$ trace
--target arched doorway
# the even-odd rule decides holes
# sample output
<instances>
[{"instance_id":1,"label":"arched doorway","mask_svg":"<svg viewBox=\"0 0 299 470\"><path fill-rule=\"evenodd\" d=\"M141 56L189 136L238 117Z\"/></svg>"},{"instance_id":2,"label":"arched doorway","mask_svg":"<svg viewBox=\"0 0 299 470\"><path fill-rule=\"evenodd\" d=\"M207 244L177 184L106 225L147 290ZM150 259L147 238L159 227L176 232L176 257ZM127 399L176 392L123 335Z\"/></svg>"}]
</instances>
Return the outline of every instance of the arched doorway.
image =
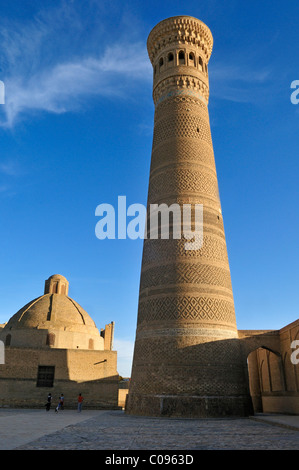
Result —
<instances>
[{"instance_id":1,"label":"arched doorway","mask_svg":"<svg viewBox=\"0 0 299 470\"><path fill-rule=\"evenodd\" d=\"M281 355L278 353L266 347L262 346L250 352L247 358L249 381L249 388L255 414L264 412L268 402L278 394L285 391L285 383L284 370Z\"/></svg>"}]
</instances>

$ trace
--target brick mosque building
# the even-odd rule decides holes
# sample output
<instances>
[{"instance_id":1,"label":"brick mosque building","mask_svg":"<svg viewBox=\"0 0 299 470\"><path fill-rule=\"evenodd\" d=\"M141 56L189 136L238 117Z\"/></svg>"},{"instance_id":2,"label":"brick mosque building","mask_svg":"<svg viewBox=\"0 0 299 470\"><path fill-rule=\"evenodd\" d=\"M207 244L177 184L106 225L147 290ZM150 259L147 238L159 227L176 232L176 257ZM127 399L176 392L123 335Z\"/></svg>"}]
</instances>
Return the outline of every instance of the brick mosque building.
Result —
<instances>
[{"instance_id":1,"label":"brick mosque building","mask_svg":"<svg viewBox=\"0 0 299 470\"><path fill-rule=\"evenodd\" d=\"M139 297L139 306L131 382L126 405L126 413L143 415L197 417L246 416L256 411L273 411L299 413L299 366L291 361L291 342L299 337L299 320L278 331L238 331L236 321L230 272L208 111L209 91L208 63L212 52L213 38L210 29L198 19L188 16L177 16L161 21L150 32L147 43L149 57L153 67L153 98L155 106L154 127L148 195L148 207L152 204L203 206L203 243L201 249L185 250L185 238L153 239L149 236L144 240Z\"/></svg>"},{"instance_id":2,"label":"brick mosque building","mask_svg":"<svg viewBox=\"0 0 299 470\"><path fill-rule=\"evenodd\" d=\"M201 204L203 208L203 246L199 249L185 250L185 239L146 239L144 243L140 287L138 316L131 381L126 403L126 413L140 415L198 417L244 416L255 412L299 413L299 361L292 360L292 345L299 340L299 320L278 330L260 331L239 331L237 326L224 228L208 112L209 91L208 64L213 44L212 34L205 24L193 17L180 16L166 19L153 28L148 39L148 52L153 68L153 97L155 105L154 133L148 196L148 204ZM0 406L42 406L49 390L55 398L64 393L67 405L75 405L78 393L85 395L85 406L104 408L118 407L118 391L117 354L112 348L114 323L108 325L99 333L91 317L72 299L68 297L68 282L63 276L53 275L46 281L44 294L23 307L0 330L0 339L5 345L5 364L0 365Z\"/></svg>"},{"instance_id":3,"label":"brick mosque building","mask_svg":"<svg viewBox=\"0 0 299 470\"><path fill-rule=\"evenodd\" d=\"M118 386L119 376L117 370L117 352L112 350L113 345L114 325L113 321L100 332L92 319L84 309L74 300L68 296L69 284L65 277L58 275L52 275L45 283L44 294L28 303L15 314L9 320L0 330L0 340L5 344L5 364L0 365L0 406L31 407L41 407L45 402L48 392L52 394L54 401L58 400L59 394L64 393L66 407L75 407L79 392L85 397L84 406L96 408L114 408L118 406Z\"/></svg>"}]
</instances>

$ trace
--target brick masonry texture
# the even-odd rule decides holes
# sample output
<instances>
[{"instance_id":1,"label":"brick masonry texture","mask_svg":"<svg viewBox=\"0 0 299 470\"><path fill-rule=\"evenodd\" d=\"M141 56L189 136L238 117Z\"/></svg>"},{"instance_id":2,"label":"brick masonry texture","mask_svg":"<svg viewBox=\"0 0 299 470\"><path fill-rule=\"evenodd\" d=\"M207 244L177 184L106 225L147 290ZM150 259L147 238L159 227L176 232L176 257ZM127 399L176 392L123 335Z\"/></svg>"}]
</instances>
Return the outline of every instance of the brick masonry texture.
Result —
<instances>
[{"instance_id":1,"label":"brick masonry texture","mask_svg":"<svg viewBox=\"0 0 299 470\"><path fill-rule=\"evenodd\" d=\"M299 338L299 319L279 330L253 331L237 331L237 326L226 242L208 112L209 90L208 64L214 41L209 28L196 18L185 16L167 18L154 27L148 38L147 44L149 57L153 67L153 97L155 109L152 151L148 195L148 210L151 204L180 204L201 204L203 208L203 243L201 249L185 250L185 239L174 239L172 230L174 225L170 222L170 239L144 239L136 336L131 380L126 405L126 413L146 416L199 417L246 416L254 411L259 412L299 414L299 365L291 362L291 343ZM148 216L148 235L150 221Z\"/></svg>"},{"instance_id":2,"label":"brick masonry texture","mask_svg":"<svg viewBox=\"0 0 299 470\"><path fill-rule=\"evenodd\" d=\"M142 263L137 327L132 375L126 410L130 413L146 415L189 416L246 415L250 408L249 392L246 382L237 330L229 266L207 104L209 93L207 65L211 54L213 40L209 29L200 21L190 17L174 17L161 22L151 32L148 39L148 52L154 70L153 93L155 108L153 142L148 197L148 204L203 204L203 247L198 250L185 250L185 239L145 239Z\"/></svg>"}]
</instances>

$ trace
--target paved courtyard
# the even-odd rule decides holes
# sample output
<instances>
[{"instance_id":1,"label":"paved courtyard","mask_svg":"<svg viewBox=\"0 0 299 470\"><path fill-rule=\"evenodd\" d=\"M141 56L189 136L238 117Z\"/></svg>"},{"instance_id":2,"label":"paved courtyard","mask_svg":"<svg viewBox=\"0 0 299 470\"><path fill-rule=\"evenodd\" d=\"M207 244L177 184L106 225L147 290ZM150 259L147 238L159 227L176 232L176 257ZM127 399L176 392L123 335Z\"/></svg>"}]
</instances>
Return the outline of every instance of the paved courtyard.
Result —
<instances>
[{"instance_id":1,"label":"paved courtyard","mask_svg":"<svg viewBox=\"0 0 299 470\"><path fill-rule=\"evenodd\" d=\"M255 419L250 418L236 419L183 419L147 418L126 415L123 411L116 411L84 410L80 414L73 410L64 410L56 414L53 409L48 412L41 410L0 409L0 450L149 450L186 450L190 451L205 450L299 450L299 416L260 416Z\"/></svg>"}]
</instances>

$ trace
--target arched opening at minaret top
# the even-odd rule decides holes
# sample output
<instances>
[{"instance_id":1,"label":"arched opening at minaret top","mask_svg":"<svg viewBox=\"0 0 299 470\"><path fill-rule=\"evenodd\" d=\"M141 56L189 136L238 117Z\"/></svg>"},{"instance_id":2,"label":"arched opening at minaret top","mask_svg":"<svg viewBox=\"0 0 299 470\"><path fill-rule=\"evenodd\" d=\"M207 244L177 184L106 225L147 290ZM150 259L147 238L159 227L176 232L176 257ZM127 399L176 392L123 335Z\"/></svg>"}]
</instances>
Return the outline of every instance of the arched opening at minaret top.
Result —
<instances>
[{"instance_id":1,"label":"arched opening at minaret top","mask_svg":"<svg viewBox=\"0 0 299 470\"><path fill-rule=\"evenodd\" d=\"M202 72L203 70L203 61L201 57L199 55L199 60L198 58L199 63L199 67Z\"/></svg>"},{"instance_id":2,"label":"arched opening at minaret top","mask_svg":"<svg viewBox=\"0 0 299 470\"><path fill-rule=\"evenodd\" d=\"M174 56L172 52L169 53L167 59L168 57L168 62L173 62L174 58Z\"/></svg>"},{"instance_id":3,"label":"arched opening at minaret top","mask_svg":"<svg viewBox=\"0 0 299 470\"><path fill-rule=\"evenodd\" d=\"M195 57L193 52L190 52L189 55L189 65L194 66L196 66Z\"/></svg>"},{"instance_id":4,"label":"arched opening at minaret top","mask_svg":"<svg viewBox=\"0 0 299 470\"><path fill-rule=\"evenodd\" d=\"M179 61L179 65L185 65L185 55L184 51L179 51L179 56L178 54Z\"/></svg>"}]
</instances>

